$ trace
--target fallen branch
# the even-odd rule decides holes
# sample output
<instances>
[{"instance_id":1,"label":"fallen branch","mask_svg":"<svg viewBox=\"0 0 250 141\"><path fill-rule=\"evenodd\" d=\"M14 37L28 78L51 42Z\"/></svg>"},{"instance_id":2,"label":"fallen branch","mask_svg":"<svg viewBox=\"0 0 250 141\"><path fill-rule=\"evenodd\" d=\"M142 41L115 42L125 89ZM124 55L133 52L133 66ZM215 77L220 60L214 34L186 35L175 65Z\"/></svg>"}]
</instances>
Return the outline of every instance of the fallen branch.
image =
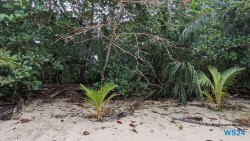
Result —
<instances>
[{"instance_id":1,"label":"fallen branch","mask_svg":"<svg viewBox=\"0 0 250 141\"><path fill-rule=\"evenodd\" d=\"M63 93L63 92L66 93L67 92L68 93L72 93L73 94L78 93L76 91L82 90L80 88L78 89L70 89L64 88L66 89L59 90L54 93L50 95L50 98L53 98Z\"/></svg>"},{"instance_id":2,"label":"fallen branch","mask_svg":"<svg viewBox=\"0 0 250 141\"><path fill-rule=\"evenodd\" d=\"M233 124L222 124L218 123L220 124L210 123L206 123L194 120L190 120L186 118L174 118L173 117L172 122L174 122L174 120L179 120L180 121L192 123L197 124L208 126L213 126L217 127L226 126L234 126L234 127L237 125Z\"/></svg>"},{"instance_id":3,"label":"fallen branch","mask_svg":"<svg viewBox=\"0 0 250 141\"><path fill-rule=\"evenodd\" d=\"M50 96L50 98L53 98L60 94L67 89L65 89L57 91Z\"/></svg>"}]
</instances>

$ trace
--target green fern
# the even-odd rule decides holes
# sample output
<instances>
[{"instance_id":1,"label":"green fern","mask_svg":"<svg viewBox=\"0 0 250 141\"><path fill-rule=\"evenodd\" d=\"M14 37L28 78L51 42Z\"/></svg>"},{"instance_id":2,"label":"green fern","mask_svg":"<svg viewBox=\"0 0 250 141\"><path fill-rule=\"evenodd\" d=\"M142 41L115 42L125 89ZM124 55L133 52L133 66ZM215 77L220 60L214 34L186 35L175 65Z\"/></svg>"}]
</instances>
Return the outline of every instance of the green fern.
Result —
<instances>
[{"instance_id":1,"label":"green fern","mask_svg":"<svg viewBox=\"0 0 250 141\"><path fill-rule=\"evenodd\" d=\"M96 117L98 121L104 114L106 107L109 103L112 98L118 95L116 94L111 94L107 99L106 97L108 93L112 90L118 86L112 83L107 83L103 85L105 86L101 86L100 90L96 90L98 91L85 87L84 85L80 84L80 88L86 92L86 96L85 101L87 103L93 107L95 108L96 113Z\"/></svg>"}]
</instances>

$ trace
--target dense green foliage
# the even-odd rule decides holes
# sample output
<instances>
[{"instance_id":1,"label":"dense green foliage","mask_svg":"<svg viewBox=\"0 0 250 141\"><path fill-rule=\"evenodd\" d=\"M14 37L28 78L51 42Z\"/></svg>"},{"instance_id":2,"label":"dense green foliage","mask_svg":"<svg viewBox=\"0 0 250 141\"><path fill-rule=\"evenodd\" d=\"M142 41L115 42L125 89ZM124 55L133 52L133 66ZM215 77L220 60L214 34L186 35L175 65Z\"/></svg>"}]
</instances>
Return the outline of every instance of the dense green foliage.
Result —
<instances>
[{"instance_id":1,"label":"dense green foliage","mask_svg":"<svg viewBox=\"0 0 250 141\"><path fill-rule=\"evenodd\" d=\"M56 83L67 84L74 83L93 84L95 88L106 82L113 82L119 86L116 90L126 98L130 97L149 98L178 98L183 104L193 98L202 98L199 88L195 82L198 70L208 73L206 67L212 65L221 70L237 66L246 68L238 78L235 84L228 89L229 93L237 93L243 96L249 94L250 86L250 36L249 32L250 22L250 2L246 0L193 0L187 1L181 0L173 1L154 0L130 1L92 0L32 0L20 0L18 1L0 1L0 81L1 87L0 92L4 95L26 94L39 89L41 84Z\"/></svg>"}]
</instances>

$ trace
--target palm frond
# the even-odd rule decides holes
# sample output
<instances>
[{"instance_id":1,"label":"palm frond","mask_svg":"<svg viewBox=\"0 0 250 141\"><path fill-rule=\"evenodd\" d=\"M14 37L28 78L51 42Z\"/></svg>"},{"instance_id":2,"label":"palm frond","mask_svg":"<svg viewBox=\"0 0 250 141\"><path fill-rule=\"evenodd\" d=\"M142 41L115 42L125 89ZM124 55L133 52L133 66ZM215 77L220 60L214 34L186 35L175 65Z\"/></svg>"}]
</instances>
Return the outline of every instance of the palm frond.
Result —
<instances>
[{"instance_id":1,"label":"palm frond","mask_svg":"<svg viewBox=\"0 0 250 141\"><path fill-rule=\"evenodd\" d=\"M168 87L172 88L171 93L172 95L173 93L173 97L176 98L180 99L183 104L186 104L188 96L193 95L191 94L196 94L197 98L201 98L200 90L198 86L195 82L195 81L197 78L197 73L193 66L189 63L185 62L171 62L163 69L162 73L163 79L167 85L167 87Z\"/></svg>"},{"instance_id":2,"label":"palm frond","mask_svg":"<svg viewBox=\"0 0 250 141\"><path fill-rule=\"evenodd\" d=\"M212 20L215 16L215 13L209 12L210 13L205 13L199 14L199 15L195 17L195 19L186 26L179 38L179 41L182 43L188 39L191 35L192 33L196 32L205 25L212 21Z\"/></svg>"},{"instance_id":3,"label":"palm frond","mask_svg":"<svg viewBox=\"0 0 250 141\"><path fill-rule=\"evenodd\" d=\"M172 62L170 63L163 69L162 74L164 80L171 80L176 73L180 66L181 66L181 62Z\"/></svg>"},{"instance_id":4,"label":"palm frond","mask_svg":"<svg viewBox=\"0 0 250 141\"><path fill-rule=\"evenodd\" d=\"M205 95L206 102L207 100L209 103L213 103L214 100L212 99L214 99L212 94L209 93L208 90L206 90L202 91L202 94Z\"/></svg>"},{"instance_id":5,"label":"palm frond","mask_svg":"<svg viewBox=\"0 0 250 141\"><path fill-rule=\"evenodd\" d=\"M227 90L227 88L233 84L233 81L236 76L242 71L246 68L233 67L235 68L231 68L223 72L222 74L221 81L221 85L224 87L221 89L226 90Z\"/></svg>"},{"instance_id":6,"label":"palm frond","mask_svg":"<svg viewBox=\"0 0 250 141\"><path fill-rule=\"evenodd\" d=\"M104 102L104 104L103 108L107 108L105 107L110 103L111 99L115 97L116 96L118 96L118 94L114 94L110 95Z\"/></svg>"},{"instance_id":7,"label":"palm frond","mask_svg":"<svg viewBox=\"0 0 250 141\"><path fill-rule=\"evenodd\" d=\"M92 93L94 90L91 89L84 86L85 85L80 84L80 89L84 90L86 93L87 94L88 93Z\"/></svg>"},{"instance_id":8,"label":"palm frond","mask_svg":"<svg viewBox=\"0 0 250 141\"><path fill-rule=\"evenodd\" d=\"M221 74L218 70L217 68L209 66L208 68L210 72L211 76L212 74L213 82L213 86L215 90L216 88L216 90L220 88L221 84L220 86L221 76Z\"/></svg>"},{"instance_id":9,"label":"palm frond","mask_svg":"<svg viewBox=\"0 0 250 141\"><path fill-rule=\"evenodd\" d=\"M214 87L211 81L210 80L203 72L199 72L198 75L198 79L196 81L197 84L202 87L204 86L209 87L213 89Z\"/></svg>"},{"instance_id":10,"label":"palm frond","mask_svg":"<svg viewBox=\"0 0 250 141\"><path fill-rule=\"evenodd\" d=\"M113 83L106 83L106 85L105 83L103 87L101 87L101 92L103 96L104 99L108 93L109 92L118 86Z\"/></svg>"}]
</instances>

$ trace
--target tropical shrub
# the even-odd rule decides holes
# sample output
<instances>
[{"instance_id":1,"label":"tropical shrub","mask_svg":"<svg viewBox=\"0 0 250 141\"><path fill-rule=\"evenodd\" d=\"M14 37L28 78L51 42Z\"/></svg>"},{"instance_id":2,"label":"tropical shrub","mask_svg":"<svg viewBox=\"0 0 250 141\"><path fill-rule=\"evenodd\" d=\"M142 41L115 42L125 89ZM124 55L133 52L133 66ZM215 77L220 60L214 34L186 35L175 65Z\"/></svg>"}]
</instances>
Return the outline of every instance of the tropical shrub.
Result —
<instances>
[{"instance_id":1,"label":"tropical shrub","mask_svg":"<svg viewBox=\"0 0 250 141\"><path fill-rule=\"evenodd\" d=\"M183 104L186 104L187 103L187 99L195 94L198 99L202 98L201 97L199 88L195 82L195 81L197 78L197 73L193 66L189 63L185 62L171 62L165 67L162 73L164 79L167 86L166 89L169 89L170 91L169 93L173 95L172 97L179 99Z\"/></svg>"},{"instance_id":2,"label":"tropical shrub","mask_svg":"<svg viewBox=\"0 0 250 141\"><path fill-rule=\"evenodd\" d=\"M180 41L185 41L184 44L192 48L191 51L193 55L189 58L192 59L192 64L199 67L199 69L204 70L207 68L207 64L214 66L222 70L224 70L230 66L232 67L236 65L248 68L241 77L237 78L236 83L237 90L238 94L243 95L248 95L250 89L249 80L249 69L248 65L249 59L249 51L250 36L249 32L250 18L249 14L250 10L250 2L246 0L223 0L219 1L190 1L189 9L187 14L191 14L189 22L182 31ZM230 89L227 91L235 91Z\"/></svg>"},{"instance_id":3,"label":"tropical shrub","mask_svg":"<svg viewBox=\"0 0 250 141\"><path fill-rule=\"evenodd\" d=\"M85 101L87 103L91 106L95 108L96 115L97 121L99 121L101 117L102 118L105 113L106 109L106 107L109 103L112 98L118 95L116 94L111 94L111 95L107 97L108 93L112 90L118 86L113 83L107 83L103 85L105 86L100 86L102 87L98 90L95 90L88 88L81 84L80 83L80 88L86 92L86 96Z\"/></svg>"},{"instance_id":4,"label":"tropical shrub","mask_svg":"<svg viewBox=\"0 0 250 141\"><path fill-rule=\"evenodd\" d=\"M120 86L116 88L117 93L121 94L124 98L132 97L133 95L137 94L138 98L142 97L144 90L148 88L148 85L143 78L139 75L133 72L135 70L130 69L127 65L131 65L129 64L122 63L126 60L118 59L116 59L110 58L110 62L107 66L107 68L105 72L105 82L107 83L112 82ZM87 78L91 81L85 81L85 83L93 83L94 88L99 88L101 85L100 78L100 74L102 63L101 61L98 61L87 68L86 75L85 79L86 78ZM99 81L98 79L99 76Z\"/></svg>"},{"instance_id":5,"label":"tropical shrub","mask_svg":"<svg viewBox=\"0 0 250 141\"><path fill-rule=\"evenodd\" d=\"M150 96L154 90L152 99L167 96L179 99L182 103L196 96L200 97L191 75L192 71L181 71L188 65L181 65L174 74L166 74L168 70L162 72L171 61L177 60L189 62L198 69L204 71L210 64L222 70L237 65L248 68L237 80L235 87L241 97L244 93L247 97L250 89L249 78L250 74L249 51L250 38L249 33L250 17L249 0L191 1L177 1L145 2L141 1L137 2L95 1L78 0L44 1L33 1L29 0L9 1L0 1L0 48L10 51L10 56L16 56L17 69L12 69L5 66L0 68L2 89L9 91L3 93L26 93L26 90L37 90L41 84L56 83L66 84L71 83L94 84L98 87L104 82L113 82L120 86L115 90L127 97L133 96L141 98L148 91ZM176 68L170 64L169 73ZM162 73L168 77L162 79ZM236 89L228 89L228 93ZM171 79L167 76L173 75ZM184 76L188 76L190 80Z\"/></svg>"},{"instance_id":6,"label":"tropical shrub","mask_svg":"<svg viewBox=\"0 0 250 141\"><path fill-rule=\"evenodd\" d=\"M206 75L202 72L198 73L198 78L197 83L201 88L202 94L206 96L206 97L209 102L213 102L215 98L216 106L217 110L221 110L221 103L224 98L229 95L227 91L229 87L233 84L234 80L234 79L244 68L235 67L224 71L225 72L220 73L217 68L213 67L208 67L210 73L212 77L212 79L211 79Z\"/></svg>"},{"instance_id":7,"label":"tropical shrub","mask_svg":"<svg viewBox=\"0 0 250 141\"><path fill-rule=\"evenodd\" d=\"M117 89L118 93L123 95L125 98L129 97L133 94L135 93L139 93L139 91L147 88L147 84L140 75L137 75L131 70L127 67L118 62L114 61L115 62L111 62L107 67L108 68L106 74L107 78L106 81L109 82L113 82L119 86Z\"/></svg>"},{"instance_id":8,"label":"tropical shrub","mask_svg":"<svg viewBox=\"0 0 250 141\"><path fill-rule=\"evenodd\" d=\"M6 84L12 83L11 82L10 78L9 80L8 77L2 76L3 75L1 70L4 69L2 70L6 69L8 70L9 69L13 69L16 65L16 60L15 56L10 56L8 51L1 49L0 50L0 87ZM3 95L0 91L0 96L3 96L4 94Z\"/></svg>"}]
</instances>

